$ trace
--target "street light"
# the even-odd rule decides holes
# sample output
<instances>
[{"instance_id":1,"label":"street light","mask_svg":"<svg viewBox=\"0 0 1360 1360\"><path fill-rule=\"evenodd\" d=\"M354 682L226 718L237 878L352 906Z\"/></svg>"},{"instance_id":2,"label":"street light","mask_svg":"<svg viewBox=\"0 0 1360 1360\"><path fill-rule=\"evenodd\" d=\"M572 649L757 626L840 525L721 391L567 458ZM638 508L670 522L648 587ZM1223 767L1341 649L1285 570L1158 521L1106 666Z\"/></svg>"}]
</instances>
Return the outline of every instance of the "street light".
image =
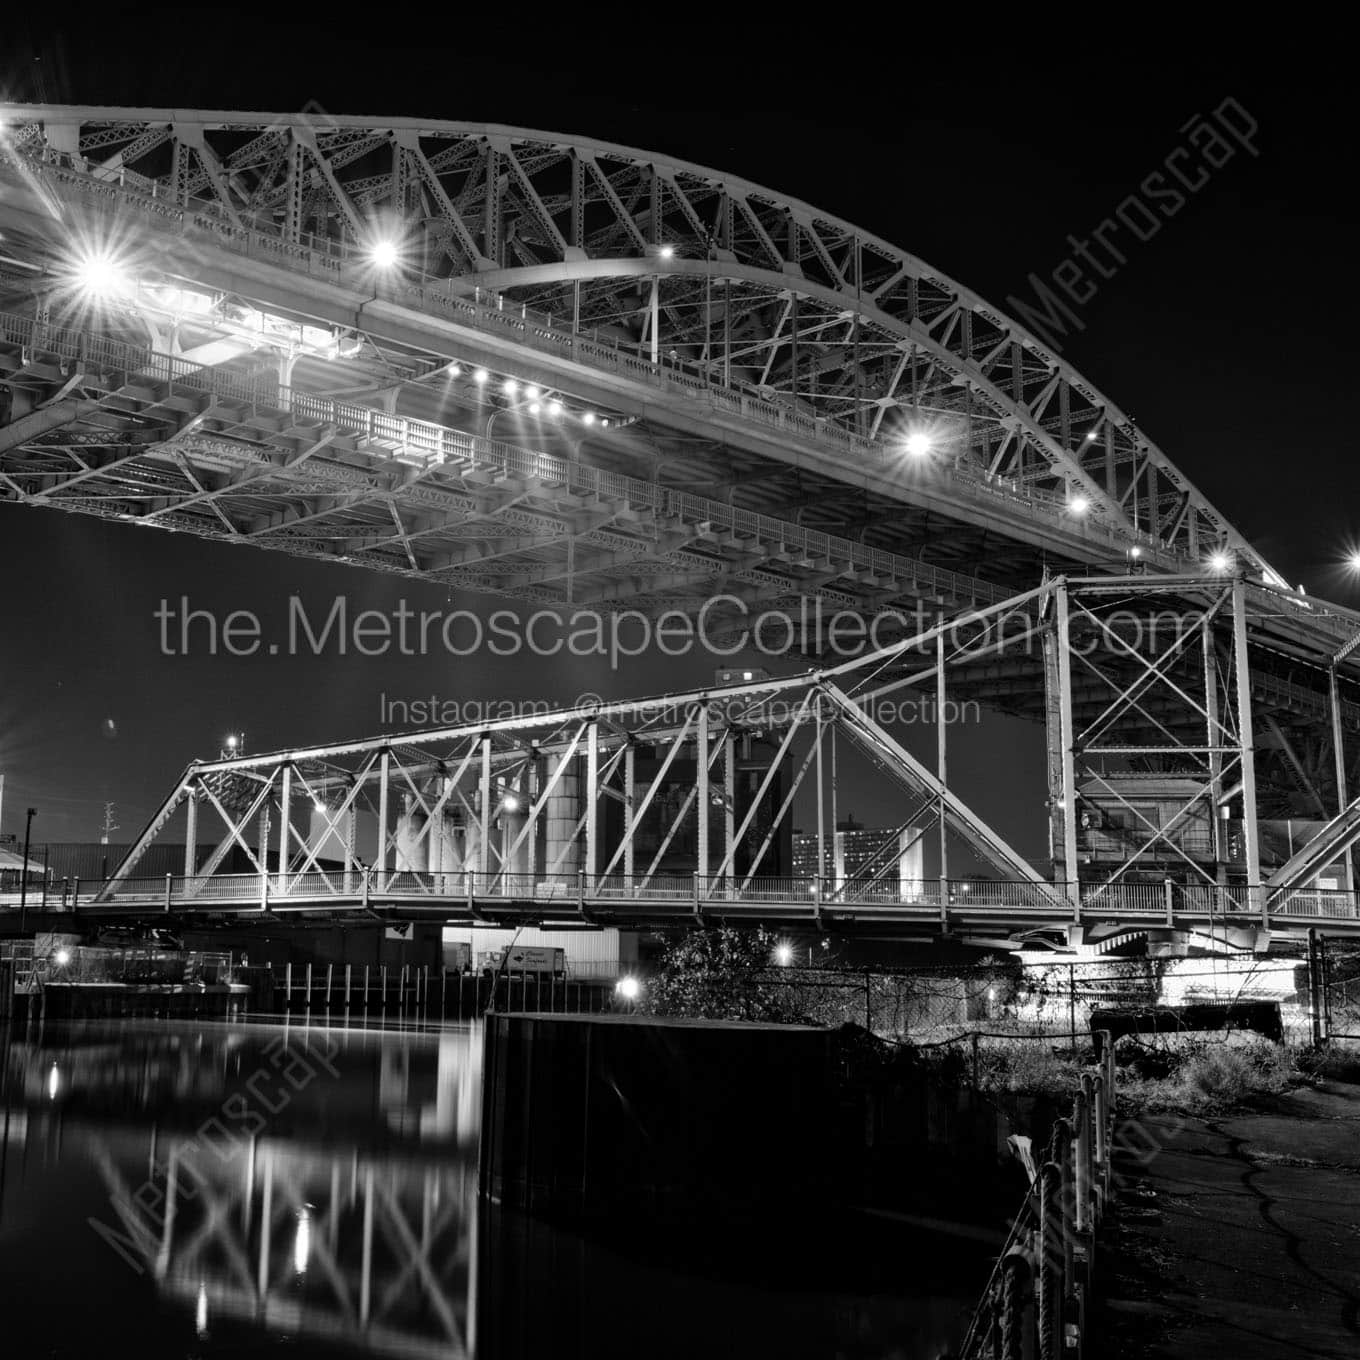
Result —
<instances>
[{"instance_id":1,"label":"street light","mask_svg":"<svg viewBox=\"0 0 1360 1360\"><path fill-rule=\"evenodd\" d=\"M400 247L396 242L389 239L380 239L372 244L369 250L369 255L372 263L381 269L388 269L394 267L400 259Z\"/></svg>"},{"instance_id":2,"label":"street light","mask_svg":"<svg viewBox=\"0 0 1360 1360\"><path fill-rule=\"evenodd\" d=\"M1224 574L1230 570L1232 563L1232 559L1229 553L1223 550L1218 550L1211 554L1207 564L1215 574Z\"/></svg>"},{"instance_id":3,"label":"street light","mask_svg":"<svg viewBox=\"0 0 1360 1360\"><path fill-rule=\"evenodd\" d=\"M932 447L932 441L929 435L922 431L914 431L907 436L904 445L905 451L914 458L920 458L930 454Z\"/></svg>"},{"instance_id":4,"label":"street light","mask_svg":"<svg viewBox=\"0 0 1360 1360\"><path fill-rule=\"evenodd\" d=\"M20 921L20 932L22 935L26 923L25 918L28 874L31 837L31 826L33 818L38 814L35 808L29 807L26 811L26 822L22 872L21 870L20 903L21 914Z\"/></svg>"},{"instance_id":5,"label":"street light","mask_svg":"<svg viewBox=\"0 0 1360 1360\"><path fill-rule=\"evenodd\" d=\"M91 297L100 300L107 300L127 292L131 286L131 277L126 267L107 249L94 249L81 254L74 263L73 274L77 286Z\"/></svg>"},{"instance_id":6,"label":"street light","mask_svg":"<svg viewBox=\"0 0 1360 1360\"><path fill-rule=\"evenodd\" d=\"M1071 497L1068 503L1068 508L1071 514L1078 517L1084 516L1089 508L1089 501L1085 495L1078 493Z\"/></svg>"},{"instance_id":7,"label":"street light","mask_svg":"<svg viewBox=\"0 0 1360 1360\"><path fill-rule=\"evenodd\" d=\"M775 962L782 967L790 966L793 961L793 947L786 941L781 941L775 947Z\"/></svg>"},{"instance_id":8,"label":"street light","mask_svg":"<svg viewBox=\"0 0 1360 1360\"><path fill-rule=\"evenodd\" d=\"M630 975L621 978L617 981L615 990L617 994L630 1003L636 1001L642 990L642 983L635 977Z\"/></svg>"}]
</instances>

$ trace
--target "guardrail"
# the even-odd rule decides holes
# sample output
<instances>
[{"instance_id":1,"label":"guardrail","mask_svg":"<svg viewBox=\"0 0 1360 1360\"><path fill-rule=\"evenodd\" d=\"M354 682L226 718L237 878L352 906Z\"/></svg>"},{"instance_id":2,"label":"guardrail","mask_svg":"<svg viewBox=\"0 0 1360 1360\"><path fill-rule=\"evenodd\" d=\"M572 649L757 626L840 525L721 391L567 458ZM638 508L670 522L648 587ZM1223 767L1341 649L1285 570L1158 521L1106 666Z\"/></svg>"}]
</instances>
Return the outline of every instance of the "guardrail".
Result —
<instances>
[{"instance_id":1,"label":"guardrail","mask_svg":"<svg viewBox=\"0 0 1360 1360\"><path fill-rule=\"evenodd\" d=\"M512 335L514 342L705 402L714 413L730 415L841 452L856 460L895 461L898 457L885 441L867 438L824 418L812 416L767 390L757 392L723 383L710 367L681 360L654 362L639 350L565 327L555 318L492 294L454 292L449 281L405 267L401 286L374 285L371 263L357 245L303 233L298 241L285 240L281 226L263 221L239 226L211 213L183 207L160 195L156 181L146 181L150 190L128 182L95 177L71 164L69 155L44 146L40 155L0 154L0 166L7 161L41 176L54 191L141 214L149 223L186 237L207 236L224 249L286 265L333 284L350 285L434 315L442 315L488 334ZM984 468L961 464L934 472L954 490L994 504L1020 508L1073 536L1102 544L1122 554L1132 542L1163 553L1171 550L1149 534L1114 528L1092 517L1073 518L1065 496L993 477Z\"/></svg>"},{"instance_id":2,"label":"guardrail","mask_svg":"<svg viewBox=\"0 0 1360 1360\"><path fill-rule=\"evenodd\" d=\"M1352 891L1307 889L1286 892L1218 885L1037 883L973 878L880 884L812 877L748 878L742 875L552 873L384 870L363 868L194 876L123 877L88 886L71 896L72 909L140 909L150 912L355 909L388 906L447 910L461 916L513 911L563 919L586 917L595 909L612 921L656 911L666 915L781 919L816 926L829 922L881 919L948 923L952 920L1116 923L1153 927L1293 926L1360 921L1360 898Z\"/></svg>"},{"instance_id":3,"label":"guardrail","mask_svg":"<svg viewBox=\"0 0 1360 1360\"><path fill-rule=\"evenodd\" d=\"M1116 1073L1112 1043L1104 1042L1097 1070L1084 1072L1069 1117L1056 1122L1041 1164L1031 1171L1031 1189L1012 1225L1005 1246L987 1283L960 1350L961 1360L1017 1360L1023 1356L1043 1360L1081 1356L1087 1330L1087 1315L1095 1256L1095 1236L1112 1191L1113 1116Z\"/></svg>"}]
</instances>

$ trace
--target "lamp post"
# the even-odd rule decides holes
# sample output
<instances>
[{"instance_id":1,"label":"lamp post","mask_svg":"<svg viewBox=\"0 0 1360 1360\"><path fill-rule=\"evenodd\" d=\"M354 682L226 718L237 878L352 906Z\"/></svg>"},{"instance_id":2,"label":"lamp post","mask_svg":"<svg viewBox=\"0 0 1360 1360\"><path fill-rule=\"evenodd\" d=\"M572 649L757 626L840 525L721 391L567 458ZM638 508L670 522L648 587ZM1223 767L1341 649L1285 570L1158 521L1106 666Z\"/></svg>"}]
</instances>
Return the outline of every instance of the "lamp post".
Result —
<instances>
[{"instance_id":1,"label":"lamp post","mask_svg":"<svg viewBox=\"0 0 1360 1360\"><path fill-rule=\"evenodd\" d=\"M26 823L20 891L20 933L24 932L26 921L27 878L30 854L31 834L31 823L37 812L36 808L30 807L26 810Z\"/></svg>"}]
</instances>

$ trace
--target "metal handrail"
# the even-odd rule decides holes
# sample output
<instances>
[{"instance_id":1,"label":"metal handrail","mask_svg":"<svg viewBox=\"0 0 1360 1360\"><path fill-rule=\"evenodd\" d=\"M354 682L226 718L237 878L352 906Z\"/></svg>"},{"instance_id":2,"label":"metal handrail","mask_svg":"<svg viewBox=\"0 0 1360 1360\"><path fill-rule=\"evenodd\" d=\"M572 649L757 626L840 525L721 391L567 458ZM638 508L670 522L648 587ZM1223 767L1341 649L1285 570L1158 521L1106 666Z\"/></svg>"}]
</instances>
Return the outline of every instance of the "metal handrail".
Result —
<instances>
[{"instance_id":1,"label":"metal handrail","mask_svg":"<svg viewBox=\"0 0 1360 1360\"><path fill-rule=\"evenodd\" d=\"M1071 884L977 879L926 880L868 885L827 877L745 877L738 872L722 875L541 873L463 869L440 871L374 867L197 876L161 875L110 880L92 892L92 905L151 903L166 909L178 903L190 908L230 902L343 904L347 899L421 902L525 899L543 904L596 901L606 904L710 904L719 916L725 906L788 907L810 916L888 911L924 914L1004 916L1041 921L1092 919L1173 924L1177 920L1255 924L1270 921L1360 920L1360 893L1343 890L1302 889L1285 891L1230 885Z\"/></svg>"}]
</instances>

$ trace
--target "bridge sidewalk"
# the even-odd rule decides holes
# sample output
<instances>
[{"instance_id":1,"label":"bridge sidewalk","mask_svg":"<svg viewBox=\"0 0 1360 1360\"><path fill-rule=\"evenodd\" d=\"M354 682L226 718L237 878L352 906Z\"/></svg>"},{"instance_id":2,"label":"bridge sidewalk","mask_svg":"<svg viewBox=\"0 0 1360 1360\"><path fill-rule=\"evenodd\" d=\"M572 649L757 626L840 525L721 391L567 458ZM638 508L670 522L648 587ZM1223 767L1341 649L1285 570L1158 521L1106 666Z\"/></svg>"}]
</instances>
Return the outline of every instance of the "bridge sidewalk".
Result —
<instances>
[{"instance_id":1,"label":"bridge sidewalk","mask_svg":"<svg viewBox=\"0 0 1360 1360\"><path fill-rule=\"evenodd\" d=\"M1143 1117L1145 1153L1124 1158L1127 1192L1099 1264L1096 1354L1123 1360L1287 1360L1291 1357L1360 1357L1360 1086L1328 1082L1275 1100L1257 1112L1219 1118Z\"/></svg>"}]
</instances>

